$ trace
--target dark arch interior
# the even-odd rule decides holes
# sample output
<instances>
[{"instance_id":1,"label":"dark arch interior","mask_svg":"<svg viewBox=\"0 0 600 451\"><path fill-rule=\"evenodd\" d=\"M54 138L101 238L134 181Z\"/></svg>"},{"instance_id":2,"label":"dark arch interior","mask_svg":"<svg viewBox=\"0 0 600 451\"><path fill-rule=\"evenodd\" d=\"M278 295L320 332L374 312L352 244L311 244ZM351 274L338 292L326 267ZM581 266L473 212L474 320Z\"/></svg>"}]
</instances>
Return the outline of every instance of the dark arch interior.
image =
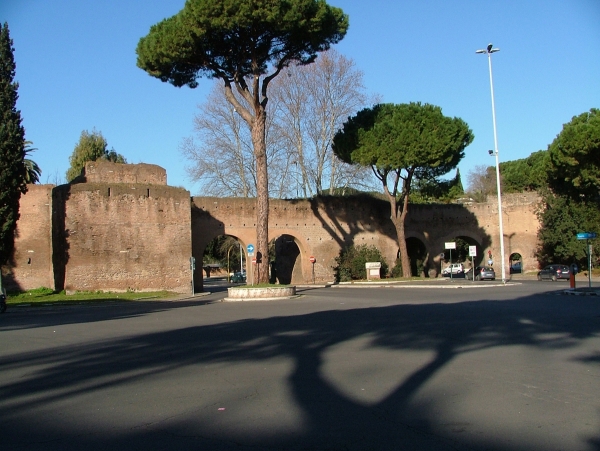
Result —
<instances>
[{"instance_id":1,"label":"dark arch interior","mask_svg":"<svg viewBox=\"0 0 600 451\"><path fill-rule=\"evenodd\" d=\"M271 242L270 251L270 283L290 284L296 281L302 281L302 277L300 261L300 251L293 236L285 234L280 236Z\"/></svg>"},{"instance_id":2,"label":"dark arch interior","mask_svg":"<svg viewBox=\"0 0 600 451\"><path fill-rule=\"evenodd\" d=\"M485 262L484 248L474 239L467 236L456 236L453 240L456 244L456 249L451 250L447 249L444 249L444 263L450 262L450 256L453 263L465 263L469 268L471 265L476 266L483 265ZM469 246L475 246L476 250L476 256L471 257L469 254Z\"/></svg>"},{"instance_id":3,"label":"dark arch interior","mask_svg":"<svg viewBox=\"0 0 600 451\"><path fill-rule=\"evenodd\" d=\"M429 269L427 264L428 256L425 244L420 239L413 237L406 240L408 254L411 262L411 275L414 276L428 277L428 273Z\"/></svg>"}]
</instances>

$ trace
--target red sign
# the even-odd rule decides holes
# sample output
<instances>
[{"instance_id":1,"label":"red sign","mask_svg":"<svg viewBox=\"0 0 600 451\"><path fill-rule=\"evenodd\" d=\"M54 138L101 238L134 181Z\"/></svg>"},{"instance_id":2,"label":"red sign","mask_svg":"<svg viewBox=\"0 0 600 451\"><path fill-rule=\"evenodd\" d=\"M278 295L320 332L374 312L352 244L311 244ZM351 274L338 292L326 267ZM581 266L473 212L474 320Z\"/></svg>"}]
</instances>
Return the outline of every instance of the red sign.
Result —
<instances>
[{"instance_id":1,"label":"red sign","mask_svg":"<svg viewBox=\"0 0 600 451\"><path fill-rule=\"evenodd\" d=\"M314 256L310 256L309 261L310 259L310 262L314 264L316 261L315 257Z\"/></svg>"},{"instance_id":2,"label":"red sign","mask_svg":"<svg viewBox=\"0 0 600 451\"><path fill-rule=\"evenodd\" d=\"M253 257L252 259L252 263L255 264L256 264L256 257Z\"/></svg>"}]
</instances>

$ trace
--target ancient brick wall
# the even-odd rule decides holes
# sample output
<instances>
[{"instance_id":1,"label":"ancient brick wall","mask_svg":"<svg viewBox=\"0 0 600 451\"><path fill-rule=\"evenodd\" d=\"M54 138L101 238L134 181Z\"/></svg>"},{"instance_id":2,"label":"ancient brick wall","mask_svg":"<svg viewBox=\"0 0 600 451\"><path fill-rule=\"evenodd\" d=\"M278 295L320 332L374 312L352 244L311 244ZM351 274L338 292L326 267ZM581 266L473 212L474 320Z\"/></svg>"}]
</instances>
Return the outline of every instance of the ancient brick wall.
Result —
<instances>
[{"instance_id":1,"label":"ancient brick wall","mask_svg":"<svg viewBox=\"0 0 600 451\"><path fill-rule=\"evenodd\" d=\"M86 162L82 175L78 177L73 183L116 183L139 184L162 185L167 185L167 177L165 169L156 165L142 163L138 164L118 164L103 160Z\"/></svg>"},{"instance_id":2,"label":"ancient brick wall","mask_svg":"<svg viewBox=\"0 0 600 451\"><path fill-rule=\"evenodd\" d=\"M188 258L193 255L197 262L194 278L197 290L202 288L202 257L207 244L218 235L235 236L244 247L256 243L256 199L197 197L190 199L188 190L166 186L165 169L152 165L129 165L106 162L87 163L81 182L53 188L51 185L31 186L29 193L22 197L14 266L9 278L15 287L29 289L43 286L71 291L108 290L112 291L165 289L185 293L191 292L191 274ZM388 202L368 197L345 197L302 200L270 200L269 238L289 260L277 268L278 275L299 283L333 281L336 256L349 245L374 245L379 249L390 267L394 265L398 249ZM477 243L480 254L475 263L479 264L490 250L499 261L498 208L493 195L486 203L439 205L410 205L406 225L406 238L421 241L426 251L425 260L428 268L438 270L445 242L464 236ZM522 254L525 271L537 269L535 254L539 224L535 214L538 199L536 194L503 195L504 238L506 262L512 253Z\"/></svg>"},{"instance_id":3,"label":"ancient brick wall","mask_svg":"<svg viewBox=\"0 0 600 451\"><path fill-rule=\"evenodd\" d=\"M186 293L191 291L189 263L191 252L191 229L189 192L183 189L157 185L105 183L85 183L61 186L64 203L64 254L61 259L64 263L64 288L68 291L91 291L98 290L117 291L134 290L138 291L167 290Z\"/></svg>"},{"instance_id":4,"label":"ancient brick wall","mask_svg":"<svg viewBox=\"0 0 600 451\"><path fill-rule=\"evenodd\" d=\"M15 243L14 264L9 268L4 268L6 276L5 282L9 290L27 290L41 287L54 288L54 277L52 267L52 190L55 185L28 185L28 192L21 196L20 207L20 218L17 224Z\"/></svg>"},{"instance_id":5,"label":"ancient brick wall","mask_svg":"<svg viewBox=\"0 0 600 451\"><path fill-rule=\"evenodd\" d=\"M293 283L311 283L314 269L315 281L333 281L335 259L343 248L349 245L374 245L379 249L390 267L394 265L398 249L395 230L390 219L389 202L372 198L351 197L302 200L270 200L269 239L274 240L284 235L298 246L299 254L294 265ZM486 259L488 249L492 252L497 263L500 259L498 207L493 197L487 203L420 205L410 205L406 225L406 238L416 238L425 245L427 266L436 273L440 266L439 254L444 252L444 243L458 237L467 237L477 243L479 252L474 264L479 264ZM193 254L200 263L206 245L217 236L226 234L236 237L244 247L249 243L256 244L256 215L254 199L194 197L192 201L192 232ZM535 212L538 200L537 194L503 195L503 217L506 266L511 253L521 253L525 271L537 270L537 262L534 255L539 224ZM201 271L197 269L195 279L201 281ZM308 261L311 255L317 260L314 266Z\"/></svg>"},{"instance_id":6,"label":"ancient brick wall","mask_svg":"<svg viewBox=\"0 0 600 451\"><path fill-rule=\"evenodd\" d=\"M352 243L356 245L374 245L380 249L388 261L395 262L395 232L389 219L389 204L370 198L324 198L305 200L270 200L269 231L269 241L284 237L293 241L298 248L299 254L294 265L293 283L307 283L313 281L313 268L315 282L332 281L336 258L341 249ZM245 248L248 244L256 244L256 199L242 199L203 197L193 197L192 202L192 232L193 254L200 262L206 245L217 236L226 234L236 237ZM201 272L197 267L195 281L201 280ZM316 260L314 267L309 260L312 255Z\"/></svg>"}]
</instances>

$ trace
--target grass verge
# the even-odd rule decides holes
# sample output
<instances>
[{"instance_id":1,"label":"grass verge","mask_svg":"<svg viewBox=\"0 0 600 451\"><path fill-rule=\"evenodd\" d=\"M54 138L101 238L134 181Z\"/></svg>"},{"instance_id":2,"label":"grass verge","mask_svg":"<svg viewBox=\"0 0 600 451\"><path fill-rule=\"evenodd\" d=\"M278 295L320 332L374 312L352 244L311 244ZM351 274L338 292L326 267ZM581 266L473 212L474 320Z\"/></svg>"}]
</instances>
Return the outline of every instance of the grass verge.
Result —
<instances>
[{"instance_id":1,"label":"grass verge","mask_svg":"<svg viewBox=\"0 0 600 451\"><path fill-rule=\"evenodd\" d=\"M121 302L134 301L152 299L167 299L176 296L176 293L166 291L148 292L124 292L120 293L108 292L79 292L67 295L64 291L60 292L55 292L47 288L39 288L24 292L8 293L7 300L8 306L37 306L60 305L71 305L88 303Z\"/></svg>"}]
</instances>

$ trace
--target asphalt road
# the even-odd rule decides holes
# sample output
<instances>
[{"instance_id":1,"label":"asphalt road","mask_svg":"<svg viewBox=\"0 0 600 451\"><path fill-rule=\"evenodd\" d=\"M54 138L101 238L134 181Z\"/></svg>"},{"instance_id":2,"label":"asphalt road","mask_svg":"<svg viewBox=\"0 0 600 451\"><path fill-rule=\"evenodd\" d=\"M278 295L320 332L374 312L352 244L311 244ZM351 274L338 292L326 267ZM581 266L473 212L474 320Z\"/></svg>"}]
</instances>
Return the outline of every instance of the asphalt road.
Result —
<instances>
[{"instance_id":1,"label":"asphalt road","mask_svg":"<svg viewBox=\"0 0 600 451\"><path fill-rule=\"evenodd\" d=\"M366 287L304 288L297 299L268 302L219 302L226 295L223 291L185 301L169 302L158 301L89 306L12 309L0 317L0 446L2 450L145 450L246 450L250 451L309 450L600 450L600 296L567 296L560 292L569 284L526 281L505 286L483 282L462 288L449 284L418 288Z\"/></svg>"}]
</instances>

